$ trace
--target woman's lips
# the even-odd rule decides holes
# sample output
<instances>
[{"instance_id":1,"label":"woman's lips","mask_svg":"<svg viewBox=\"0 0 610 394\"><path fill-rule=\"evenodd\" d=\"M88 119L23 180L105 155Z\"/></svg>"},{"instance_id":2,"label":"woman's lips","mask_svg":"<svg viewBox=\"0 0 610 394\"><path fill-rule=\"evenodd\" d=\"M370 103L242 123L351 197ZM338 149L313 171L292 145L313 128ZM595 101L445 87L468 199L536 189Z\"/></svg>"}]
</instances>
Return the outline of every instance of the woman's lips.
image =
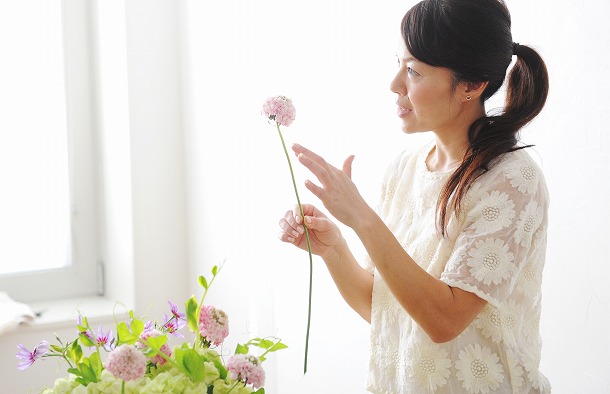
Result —
<instances>
[{"instance_id":1,"label":"woman's lips","mask_svg":"<svg viewBox=\"0 0 610 394\"><path fill-rule=\"evenodd\" d=\"M407 115L412 112L412 110L407 108L405 108L398 106L397 110L397 114L399 117L403 117Z\"/></svg>"}]
</instances>

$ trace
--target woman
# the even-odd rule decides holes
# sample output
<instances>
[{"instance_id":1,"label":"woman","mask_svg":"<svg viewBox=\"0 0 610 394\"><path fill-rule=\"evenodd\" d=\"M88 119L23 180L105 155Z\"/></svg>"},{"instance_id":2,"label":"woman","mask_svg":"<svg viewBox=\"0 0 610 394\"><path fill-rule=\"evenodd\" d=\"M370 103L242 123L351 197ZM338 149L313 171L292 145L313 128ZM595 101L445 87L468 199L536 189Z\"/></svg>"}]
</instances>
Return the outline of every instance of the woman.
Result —
<instances>
[{"instance_id":1,"label":"woman","mask_svg":"<svg viewBox=\"0 0 610 394\"><path fill-rule=\"evenodd\" d=\"M367 269L360 267L335 224L314 206L304 205L304 221L310 233L313 252L323 258L339 290L349 305L371 324L371 356L367 387L372 393L489 393L550 392L549 382L539 371L541 344L539 330L542 270L545 258L548 194L542 173L517 140L517 132L543 109L548 90L548 78L544 62L533 49L512 42L510 14L502 0L424 0L407 12L401 24L404 47L399 60L399 70L390 87L397 96L398 113L404 133L434 132L434 142L422 148L404 151L389 168L384 180L382 200L376 212L366 204L350 178L353 155L347 159L340 170L309 150L296 144L292 147L300 162L316 176L319 184L306 180L306 187L320 199L332 216L354 230L368 252ZM288 211L280 221L280 240L305 249L303 221L297 209ZM516 60L508 78L506 105L501 114L485 114L484 102L500 88L512 59Z\"/></svg>"}]
</instances>

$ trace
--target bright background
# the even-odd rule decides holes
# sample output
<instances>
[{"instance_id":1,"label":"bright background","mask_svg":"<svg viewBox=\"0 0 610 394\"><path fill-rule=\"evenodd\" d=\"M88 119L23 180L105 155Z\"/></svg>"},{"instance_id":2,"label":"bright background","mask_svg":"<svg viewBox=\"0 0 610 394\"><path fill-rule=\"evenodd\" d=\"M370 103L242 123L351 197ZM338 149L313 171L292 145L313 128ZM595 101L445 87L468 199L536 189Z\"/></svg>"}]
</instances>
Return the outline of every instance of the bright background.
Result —
<instances>
[{"instance_id":1,"label":"bright background","mask_svg":"<svg viewBox=\"0 0 610 394\"><path fill-rule=\"evenodd\" d=\"M368 357L368 327L341 299L321 261L315 260L313 310L308 374L302 374L307 301L308 269L307 255L277 241L278 219L295 203L289 175L277 133L259 114L263 99L279 93L293 98L297 111L297 121L283 132L289 142L299 141L338 165L350 154L356 154L353 177L366 199L374 206L384 168L402 150L429 137L404 137L394 113L394 98L388 87L396 69L395 52L399 20L413 1L351 1L241 0L229 1L97 0L103 112L102 161L105 182L106 238L105 256L109 269L108 298L121 300L141 311L164 311L166 299L180 300L197 291L195 276L208 273L212 265L226 261L208 300L230 313L232 334L227 349L252 336L276 335L291 347L266 361L268 393L363 393ZM610 4L605 0L574 2L507 0L513 19L513 40L536 47L548 63L552 88L545 111L523 133L524 142L534 143L550 189L552 200L541 328L544 344L541 368L553 384L553 393L601 393L610 391L610 293L606 245L610 240L610 209L606 201L610 193L610 139L606 129L610 119L610 30ZM51 360L22 373L8 373L16 366L15 343L32 347L49 332L73 329L56 323L26 328L0 338L0 365L8 392L32 392L60 372ZM296 166L299 185L309 175ZM303 201L315 200L300 186ZM345 229L344 234L355 242L353 234Z\"/></svg>"}]
</instances>

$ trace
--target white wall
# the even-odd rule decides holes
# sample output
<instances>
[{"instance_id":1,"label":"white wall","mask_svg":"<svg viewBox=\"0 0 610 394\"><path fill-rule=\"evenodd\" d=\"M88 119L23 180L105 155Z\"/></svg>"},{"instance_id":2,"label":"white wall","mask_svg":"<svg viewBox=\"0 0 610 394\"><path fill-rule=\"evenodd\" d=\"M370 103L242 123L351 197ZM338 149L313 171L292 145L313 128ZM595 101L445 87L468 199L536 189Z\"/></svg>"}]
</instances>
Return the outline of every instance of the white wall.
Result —
<instances>
[{"instance_id":1,"label":"white wall","mask_svg":"<svg viewBox=\"0 0 610 394\"><path fill-rule=\"evenodd\" d=\"M610 269L606 246L610 240L610 206L607 202L610 191L610 76L607 71L610 66L610 3L605 0L574 2L509 0L514 22L513 39L521 43L534 43L545 57L551 78L551 91L546 109L523 135L535 143L542 159L551 197L549 241L543 288L543 310L541 329L544 341L542 369L550 378L556 393L610 393L610 288L606 282Z\"/></svg>"},{"instance_id":2,"label":"white wall","mask_svg":"<svg viewBox=\"0 0 610 394\"><path fill-rule=\"evenodd\" d=\"M131 0L126 3L105 1L108 24L115 14L126 19L124 43L127 55L116 79L121 104L112 107L123 121L110 127L116 134L103 141L108 156L118 142L119 155L130 169L127 174L114 162L104 164L114 182L106 193L115 198L109 206L111 228L123 231L109 235L107 253L115 280L111 286L112 293L145 310L150 304L163 309L166 298L180 299L195 291L195 275L207 274L212 265L227 260L208 300L230 313L231 325L230 346L251 336L279 335L290 347L266 361L269 393L364 393L369 327L345 306L319 259L314 266L314 299L308 374L302 374L307 298L308 257L277 241L277 220L294 202L288 171L275 130L259 115L260 103L269 95L285 94L293 98L298 112L296 122L284 131L288 141L298 141L322 153L337 165L349 154L356 154L354 179L371 205L375 203L381 172L398 151L415 141L400 134L388 85L395 70L394 51L400 17L413 1L361 1L357 7L346 1L257 1L205 2L194 0ZM551 217L541 330L545 343L541 368L554 385L554 393L601 393L610 391L610 312L610 288L603 283L609 272L604 246L610 239L610 206L604 202L610 193L610 138L606 130L610 115L610 64L609 3L604 0L574 2L507 0L513 19L513 40L537 47L547 61L551 78L551 92L546 110L523 133L524 141L536 144L552 195ZM25 330L0 338L0 370L9 371L16 365L13 351L17 340L32 345L40 341L40 332ZM47 382L33 379L24 387L23 379L13 385L22 392ZM300 185L308 174L297 166L297 177ZM301 186L302 200L315 201ZM368 29L372 20L383 23L381 28ZM128 82L119 75L128 70ZM314 79L304 84L304 76Z\"/></svg>"}]
</instances>

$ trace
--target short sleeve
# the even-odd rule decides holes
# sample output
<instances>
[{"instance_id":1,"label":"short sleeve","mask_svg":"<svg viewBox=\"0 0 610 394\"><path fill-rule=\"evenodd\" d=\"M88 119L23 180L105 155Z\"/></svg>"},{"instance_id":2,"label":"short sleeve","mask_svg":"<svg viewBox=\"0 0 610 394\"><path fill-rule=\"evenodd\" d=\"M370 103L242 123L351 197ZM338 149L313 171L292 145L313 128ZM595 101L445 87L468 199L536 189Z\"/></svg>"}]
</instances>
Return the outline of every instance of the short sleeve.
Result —
<instances>
[{"instance_id":1,"label":"short sleeve","mask_svg":"<svg viewBox=\"0 0 610 394\"><path fill-rule=\"evenodd\" d=\"M525 269L546 237L548 194L541 170L525 152L517 151L507 155L488 172L478 179L467 194L464 205L462 230L458 233L452 253L441 276L441 280L450 286L474 293L494 306L498 307L511 295L520 272Z\"/></svg>"}]
</instances>

